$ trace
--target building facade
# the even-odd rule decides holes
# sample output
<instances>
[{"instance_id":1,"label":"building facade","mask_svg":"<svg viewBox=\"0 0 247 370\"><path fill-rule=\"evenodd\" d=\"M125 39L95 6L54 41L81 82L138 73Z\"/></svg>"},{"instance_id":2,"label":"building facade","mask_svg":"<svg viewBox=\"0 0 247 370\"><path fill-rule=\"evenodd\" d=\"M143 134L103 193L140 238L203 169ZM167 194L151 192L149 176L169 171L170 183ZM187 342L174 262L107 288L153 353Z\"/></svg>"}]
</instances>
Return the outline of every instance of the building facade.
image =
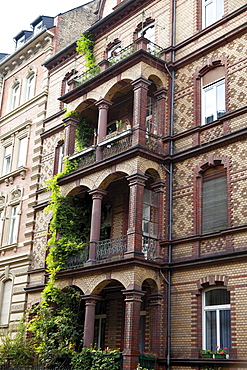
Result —
<instances>
[{"instance_id":1,"label":"building facade","mask_svg":"<svg viewBox=\"0 0 247 370\"><path fill-rule=\"evenodd\" d=\"M83 55L77 55L75 39L65 40L64 26L53 43L54 47L42 62L42 70L49 82L44 114L33 112L32 117L36 125L33 131L32 150L34 164L27 166L26 177L31 166L29 191L27 204L30 214L29 223L23 215L23 229L28 240L24 243L22 251L30 245L24 274L27 305L31 307L40 301L40 294L47 281L45 260L48 228L53 215L45 211L51 195L46 190L46 181L63 169L63 158L78 164L75 169L58 180L62 197L67 197L68 204L76 204L78 213L83 219L82 231L85 236L83 247L66 257L65 266L57 275L56 285L63 290L72 285L79 291L85 316L84 321L84 345L91 346L93 342L100 348L120 348L123 356L123 369L135 370L141 353L153 353L157 355L156 369L246 369L245 319L246 265L246 167L246 90L247 6L245 0L191 0L187 1L145 0L112 1L103 0L94 4L95 18L86 29L94 41L95 66L88 70ZM12 174L7 171L1 183L16 193L9 201L2 190L2 209L10 206L8 226L4 226L3 239L10 238L12 221L19 212L18 204L22 201L21 173ZM20 149L29 126L24 114L22 126L9 134L3 123L3 172L9 165L10 147L16 131ZM4 285L10 281L7 257L12 258L20 246L7 247L3 244L2 260ZM227 357L207 359L201 357L201 350L214 350L227 348ZM11 85L13 100L17 96L15 85ZM8 121L3 105L2 121Z\"/></svg>"}]
</instances>

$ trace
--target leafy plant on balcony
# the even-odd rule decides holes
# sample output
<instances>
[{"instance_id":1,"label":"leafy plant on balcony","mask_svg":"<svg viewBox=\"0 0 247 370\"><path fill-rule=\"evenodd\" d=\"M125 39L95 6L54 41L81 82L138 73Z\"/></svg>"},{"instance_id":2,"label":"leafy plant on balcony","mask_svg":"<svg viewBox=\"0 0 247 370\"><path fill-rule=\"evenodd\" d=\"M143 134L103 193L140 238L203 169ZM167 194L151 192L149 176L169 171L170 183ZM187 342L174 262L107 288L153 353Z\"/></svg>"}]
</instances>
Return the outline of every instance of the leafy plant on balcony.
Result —
<instances>
[{"instance_id":1,"label":"leafy plant on balcony","mask_svg":"<svg viewBox=\"0 0 247 370\"><path fill-rule=\"evenodd\" d=\"M74 110L67 112L64 117L65 118L72 116L73 116L78 119L78 122L76 128L75 148L75 152L79 152L86 148L88 145L93 134L93 131L92 122L84 117L81 113Z\"/></svg>"},{"instance_id":2,"label":"leafy plant on balcony","mask_svg":"<svg viewBox=\"0 0 247 370\"><path fill-rule=\"evenodd\" d=\"M78 54L82 54L84 56L85 60L86 71L88 71L93 68L96 67L94 54L93 51L94 46L94 42L92 34L88 31L84 32L86 33L81 34L79 38L76 43L76 50Z\"/></svg>"}]
</instances>

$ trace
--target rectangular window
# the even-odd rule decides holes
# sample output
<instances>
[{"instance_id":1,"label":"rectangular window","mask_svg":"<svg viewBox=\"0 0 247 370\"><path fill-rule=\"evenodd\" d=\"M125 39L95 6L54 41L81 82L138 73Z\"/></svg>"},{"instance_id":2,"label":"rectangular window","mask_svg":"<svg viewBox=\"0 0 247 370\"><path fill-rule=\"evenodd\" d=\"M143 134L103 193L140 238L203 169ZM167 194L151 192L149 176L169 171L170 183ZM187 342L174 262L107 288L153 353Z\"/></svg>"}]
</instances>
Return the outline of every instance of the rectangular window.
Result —
<instances>
[{"instance_id":1,"label":"rectangular window","mask_svg":"<svg viewBox=\"0 0 247 370\"><path fill-rule=\"evenodd\" d=\"M207 27L218 20L223 17L224 11L224 0L202 0L202 12L203 28Z\"/></svg>"},{"instance_id":2,"label":"rectangular window","mask_svg":"<svg viewBox=\"0 0 247 370\"><path fill-rule=\"evenodd\" d=\"M12 287L12 281L10 280L8 280L3 283L2 284L2 290L1 294L2 298L1 300L0 315L0 325L7 325L9 321L10 305L11 301Z\"/></svg>"},{"instance_id":3,"label":"rectangular window","mask_svg":"<svg viewBox=\"0 0 247 370\"><path fill-rule=\"evenodd\" d=\"M18 225L18 221L19 205L17 205L11 207L10 225L9 232L9 237L8 244L12 244L17 242Z\"/></svg>"},{"instance_id":4,"label":"rectangular window","mask_svg":"<svg viewBox=\"0 0 247 370\"><path fill-rule=\"evenodd\" d=\"M230 292L225 289L213 289L208 291L204 293L203 300L203 329L204 327L203 336L203 348L208 350L215 351L216 346L223 349L231 347L231 334L230 311Z\"/></svg>"},{"instance_id":5,"label":"rectangular window","mask_svg":"<svg viewBox=\"0 0 247 370\"><path fill-rule=\"evenodd\" d=\"M202 92L202 107L203 105L202 113L203 117L202 118L202 122L203 124L207 124L219 118L225 114L225 80L221 80L211 84L203 87Z\"/></svg>"},{"instance_id":6,"label":"rectangular window","mask_svg":"<svg viewBox=\"0 0 247 370\"><path fill-rule=\"evenodd\" d=\"M12 145L10 145L6 147L5 148L3 162L2 175L4 175L10 172L11 163L12 151Z\"/></svg>"},{"instance_id":7,"label":"rectangular window","mask_svg":"<svg viewBox=\"0 0 247 370\"><path fill-rule=\"evenodd\" d=\"M2 210L0 210L0 246L1 244L2 235L3 229L3 215L4 211Z\"/></svg>"},{"instance_id":8,"label":"rectangular window","mask_svg":"<svg viewBox=\"0 0 247 370\"><path fill-rule=\"evenodd\" d=\"M203 176L202 195L202 233L207 233L216 231L227 228L228 224L227 199L227 180L225 170L219 170L217 173L217 168L214 168L205 172L205 175Z\"/></svg>"},{"instance_id":9,"label":"rectangular window","mask_svg":"<svg viewBox=\"0 0 247 370\"><path fill-rule=\"evenodd\" d=\"M31 99L34 95L34 87L35 77L33 72L27 79L26 92L26 100L27 100Z\"/></svg>"},{"instance_id":10,"label":"rectangular window","mask_svg":"<svg viewBox=\"0 0 247 370\"><path fill-rule=\"evenodd\" d=\"M59 146L58 151L58 162L57 173L63 172L62 171L63 162L64 150L64 144L63 144Z\"/></svg>"},{"instance_id":11,"label":"rectangular window","mask_svg":"<svg viewBox=\"0 0 247 370\"><path fill-rule=\"evenodd\" d=\"M19 140L18 158L17 167L25 166L26 162L27 150L28 138L27 136Z\"/></svg>"}]
</instances>

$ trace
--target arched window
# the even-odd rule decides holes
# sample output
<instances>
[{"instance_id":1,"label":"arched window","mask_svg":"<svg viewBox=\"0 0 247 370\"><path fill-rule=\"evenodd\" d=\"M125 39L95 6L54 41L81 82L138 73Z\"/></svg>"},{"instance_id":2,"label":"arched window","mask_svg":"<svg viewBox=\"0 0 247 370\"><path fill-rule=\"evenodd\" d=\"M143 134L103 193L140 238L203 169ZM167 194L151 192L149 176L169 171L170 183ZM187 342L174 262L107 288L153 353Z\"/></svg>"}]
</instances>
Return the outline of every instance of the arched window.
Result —
<instances>
[{"instance_id":1,"label":"arched window","mask_svg":"<svg viewBox=\"0 0 247 370\"><path fill-rule=\"evenodd\" d=\"M35 75L36 74L32 73L27 77L26 86L26 97L25 95L26 101L32 98L33 98L34 94L35 77Z\"/></svg>"},{"instance_id":2,"label":"arched window","mask_svg":"<svg viewBox=\"0 0 247 370\"><path fill-rule=\"evenodd\" d=\"M12 110L16 108L19 104L20 92L20 83L16 83L12 89L12 92L11 107Z\"/></svg>"},{"instance_id":3,"label":"arched window","mask_svg":"<svg viewBox=\"0 0 247 370\"><path fill-rule=\"evenodd\" d=\"M0 309L0 325L7 325L9 322L10 306L11 302L12 290L12 281L9 279L1 283L0 300L1 304Z\"/></svg>"},{"instance_id":4,"label":"arched window","mask_svg":"<svg viewBox=\"0 0 247 370\"><path fill-rule=\"evenodd\" d=\"M226 288L222 287L216 287L203 291L203 306L203 348L209 350L214 351L216 347L223 348L231 348L231 330L230 307L230 292Z\"/></svg>"}]
</instances>

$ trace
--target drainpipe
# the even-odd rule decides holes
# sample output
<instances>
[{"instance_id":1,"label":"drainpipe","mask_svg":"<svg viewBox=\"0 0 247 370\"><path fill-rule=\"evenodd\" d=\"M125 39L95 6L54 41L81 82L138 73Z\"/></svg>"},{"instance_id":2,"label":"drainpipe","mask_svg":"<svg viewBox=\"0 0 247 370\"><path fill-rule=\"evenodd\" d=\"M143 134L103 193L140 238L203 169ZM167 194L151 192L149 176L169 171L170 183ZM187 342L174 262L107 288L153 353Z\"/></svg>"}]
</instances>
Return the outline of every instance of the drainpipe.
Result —
<instances>
[{"instance_id":1,"label":"drainpipe","mask_svg":"<svg viewBox=\"0 0 247 370\"><path fill-rule=\"evenodd\" d=\"M167 287L167 370L170 370L170 365L171 343L171 270L169 266L168 270L168 274L167 278L168 282ZM168 236L169 240L168 251L168 263L170 264L172 261L172 243L171 245L172 237L172 196L173 174L173 165L172 160L169 165L169 226L169 231ZM170 75L171 79L171 91L170 114L170 135L173 136L174 128L174 80L175 74L173 68ZM172 36L171 40L172 52L172 63L176 62L175 61L175 51L174 49L176 41L176 0L173 0L173 7L172 12L173 10L172 25ZM173 142L171 139L170 146L170 156L174 155L173 154Z\"/></svg>"}]
</instances>

